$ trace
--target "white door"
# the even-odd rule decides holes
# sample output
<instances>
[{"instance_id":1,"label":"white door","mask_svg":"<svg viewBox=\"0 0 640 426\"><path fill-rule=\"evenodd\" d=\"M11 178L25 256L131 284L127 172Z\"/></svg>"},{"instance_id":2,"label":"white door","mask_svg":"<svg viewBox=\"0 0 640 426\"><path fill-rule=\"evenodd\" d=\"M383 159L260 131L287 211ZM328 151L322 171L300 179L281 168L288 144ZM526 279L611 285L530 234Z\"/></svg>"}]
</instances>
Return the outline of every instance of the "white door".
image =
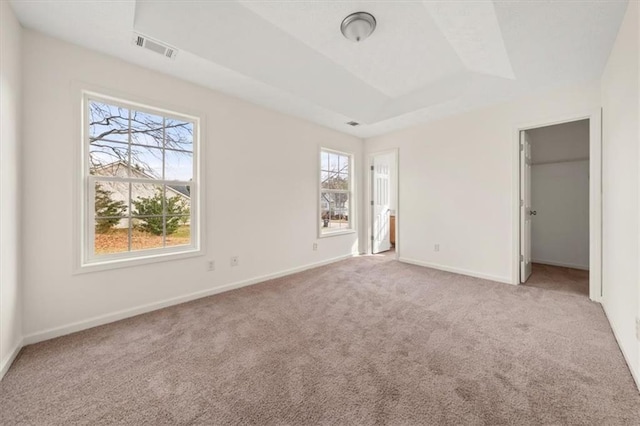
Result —
<instances>
[{"instance_id":1,"label":"white door","mask_svg":"<svg viewBox=\"0 0 640 426\"><path fill-rule=\"evenodd\" d=\"M532 245L531 238L532 220L531 197L531 146L528 134L524 131L520 131L520 195L520 239L521 243L520 252L520 279L522 283L526 282L532 273L531 254L531 249Z\"/></svg>"},{"instance_id":2,"label":"white door","mask_svg":"<svg viewBox=\"0 0 640 426\"><path fill-rule=\"evenodd\" d=\"M371 168L372 181L372 253L379 253L391 249L390 235L391 173L392 166L394 159L394 153L374 155Z\"/></svg>"}]
</instances>

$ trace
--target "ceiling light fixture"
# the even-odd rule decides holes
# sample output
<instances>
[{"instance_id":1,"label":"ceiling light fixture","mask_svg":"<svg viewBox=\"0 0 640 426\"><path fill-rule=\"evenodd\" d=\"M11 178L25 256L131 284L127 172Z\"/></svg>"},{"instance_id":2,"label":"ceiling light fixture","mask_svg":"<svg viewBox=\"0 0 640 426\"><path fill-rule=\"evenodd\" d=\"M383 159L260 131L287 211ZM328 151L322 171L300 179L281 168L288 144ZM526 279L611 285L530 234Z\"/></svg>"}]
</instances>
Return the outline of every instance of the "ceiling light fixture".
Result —
<instances>
[{"instance_id":1,"label":"ceiling light fixture","mask_svg":"<svg viewBox=\"0 0 640 426\"><path fill-rule=\"evenodd\" d=\"M348 39L355 42L359 42L370 36L376 28L376 20L373 15L366 12L357 12L347 16L342 22L341 29L342 34Z\"/></svg>"}]
</instances>

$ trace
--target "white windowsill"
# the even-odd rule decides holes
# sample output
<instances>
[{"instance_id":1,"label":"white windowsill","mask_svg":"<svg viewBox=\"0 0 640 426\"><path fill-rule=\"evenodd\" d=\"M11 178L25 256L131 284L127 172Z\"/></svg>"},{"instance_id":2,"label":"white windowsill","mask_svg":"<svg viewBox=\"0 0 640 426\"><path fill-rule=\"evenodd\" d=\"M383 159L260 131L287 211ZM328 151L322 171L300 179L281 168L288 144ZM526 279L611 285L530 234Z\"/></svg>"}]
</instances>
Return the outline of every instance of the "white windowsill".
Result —
<instances>
[{"instance_id":1,"label":"white windowsill","mask_svg":"<svg viewBox=\"0 0 640 426\"><path fill-rule=\"evenodd\" d=\"M79 274L118 269L155 263L177 260L202 256L206 253L201 249L190 248L184 250L160 253L146 254L134 257L100 260L96 260L88 261L74 269L74 274Z\"/></svg>"},{"instance_id":2,"label":"white windowsill","mask_svg":"<svg viewBox=\"0 0 640 426\"><path fill-rule=\"evenodd\" d=\"M323 238L337 236L351 234L355 234L357 231L354 229L345 229L347 230L329 231L324 233L322 232L319 233L319 238Z\"/></svg>"}]
</instances>

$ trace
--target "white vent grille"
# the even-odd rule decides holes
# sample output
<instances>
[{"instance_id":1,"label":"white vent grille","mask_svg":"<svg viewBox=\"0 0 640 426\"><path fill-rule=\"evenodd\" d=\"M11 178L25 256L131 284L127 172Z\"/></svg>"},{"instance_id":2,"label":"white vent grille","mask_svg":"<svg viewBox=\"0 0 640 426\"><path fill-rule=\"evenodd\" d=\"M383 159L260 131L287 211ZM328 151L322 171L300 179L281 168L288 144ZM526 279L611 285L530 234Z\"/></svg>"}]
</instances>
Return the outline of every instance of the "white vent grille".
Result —
<instances>
[{"instance_id":1,"label":"white vent grille","mask_svg":"<svg viewBox=\"0 0 640 426\"><path fill-rule=\"evenodd\" d=\"M147 49L171 59L175 59L178 51L174 48L160 42L139 34L134 34L133 43L137 46Z\"/></svg>"}]
</instances>

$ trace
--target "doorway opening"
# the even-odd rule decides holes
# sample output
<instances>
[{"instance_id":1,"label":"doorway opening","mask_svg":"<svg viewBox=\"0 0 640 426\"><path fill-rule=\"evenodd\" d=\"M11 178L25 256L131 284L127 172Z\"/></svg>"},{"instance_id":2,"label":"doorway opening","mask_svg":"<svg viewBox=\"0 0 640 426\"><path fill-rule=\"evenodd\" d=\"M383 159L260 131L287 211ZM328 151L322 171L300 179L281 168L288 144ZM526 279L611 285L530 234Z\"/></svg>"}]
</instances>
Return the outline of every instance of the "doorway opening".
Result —
<instances>
[{"instance_id":1,"label":"doorway opening","mask_svg":"<svg viewBox=\"0 0 640 426\"><path fill-rule=\"evenodd\" d=\"M398 256L398 192L398 161L397 150L370 154L370 225L370 254L376 254L385 253L385 254Z\"/></svg>"},{"instance_id":2,"label":"doorway opening","mask_svg":"<svg viewBox=\"0 0 640 426\"><path fill-rule=\"evenodd\" d=\"M520 130L520 284L582 295L590 297L591 229L590 214L591 210L590 195L592 184L590 177L591 170L591 124L589 118L580 120Z\"/></svg>"}]
</instances>

